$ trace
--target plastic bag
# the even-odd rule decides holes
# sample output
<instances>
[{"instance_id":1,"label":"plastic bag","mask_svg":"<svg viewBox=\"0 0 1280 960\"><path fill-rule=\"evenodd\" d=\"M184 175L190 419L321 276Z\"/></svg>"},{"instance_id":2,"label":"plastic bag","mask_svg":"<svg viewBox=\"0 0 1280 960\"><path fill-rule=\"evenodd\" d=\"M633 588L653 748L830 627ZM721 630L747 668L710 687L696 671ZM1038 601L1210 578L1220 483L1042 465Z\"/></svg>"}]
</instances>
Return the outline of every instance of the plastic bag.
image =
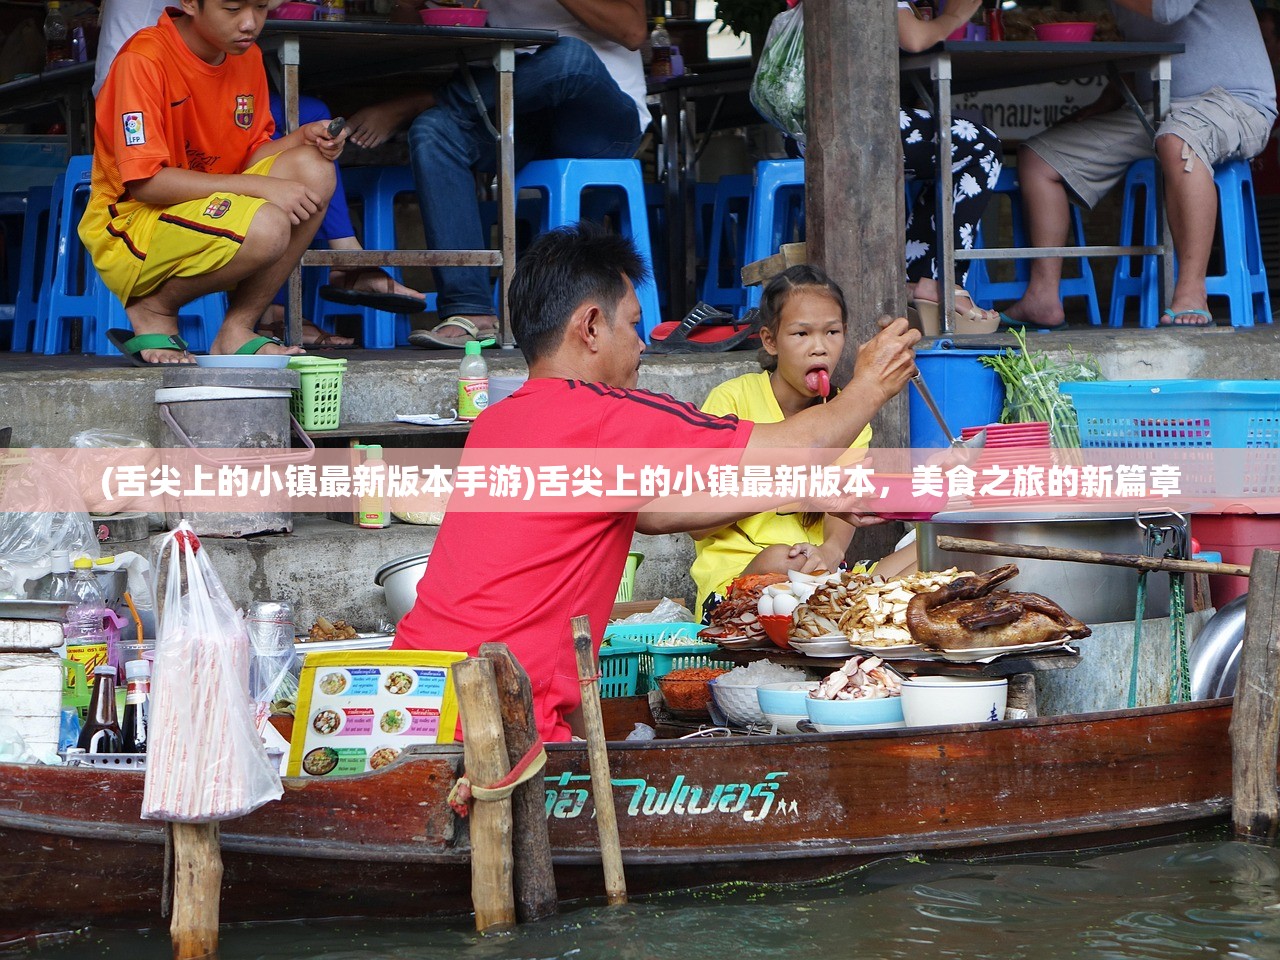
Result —
<instances>
[{"instance_id":1,"label":"plastic bag","mask_svg":"<svg viewBox=\"0 0 1280 960\"><path fill-rule=\"evenodd\" d=\"M109 501L104 498L101 491L101 463L81 457L75 461L82 489L91 512L107 514L129 512L139 508L140 498L117 497ZM102 429L88 429L75 434L71 439L72 448L84 450L118 450L122 449L153 450L151 444L143 439ZM159 464L158 454L139 454L137 462L146 466L148 473ZM148 512L148 521L154 529L163 529L165 525L163 513Z\"/></svg>"},{"instance_id":2,"label":"plastic bag","mask_svg":"<svg viewBox=\"0 0 1280 960\"><path fill-rule=\"evenodd\" d=\"M750 89L750 100L762 117L796 140L803 155L805 144L806 96L805 77L803 3L777 14L770 26Z\"/></svg>"},{"instance_id":3,"label":"plastic bag","mask_svg":"<svg viewBox=\"0 0 1280 960\"><path fill-rule=\"evenodd\" d=\"M184 522L162 539L155 571L166 579L156 594L164 599L159 615L151 704L148 758L141 817L186 822L205 822L240 817L283 794L279 775L267 756L255 724L255 711L248 692L249 639L245 622L228 597L189 523Z\"/></svg>"},{"instance_id":4,"label":"plastic bag","mask_svg":"<svg viewBox=\"0 0 1280 960\"><path fill-rule=\"evenodd\" d=\"M56 550L66 550L70 556L99 557L99 545L87 510L54 510L54 504L82 503L72 477L62 466L56 454L48 450L31 450L23 462L0 465L0 533L0 596L25 597L25 581L38 579L48 573L50 554Z\"/></svg>"}]
</instances>

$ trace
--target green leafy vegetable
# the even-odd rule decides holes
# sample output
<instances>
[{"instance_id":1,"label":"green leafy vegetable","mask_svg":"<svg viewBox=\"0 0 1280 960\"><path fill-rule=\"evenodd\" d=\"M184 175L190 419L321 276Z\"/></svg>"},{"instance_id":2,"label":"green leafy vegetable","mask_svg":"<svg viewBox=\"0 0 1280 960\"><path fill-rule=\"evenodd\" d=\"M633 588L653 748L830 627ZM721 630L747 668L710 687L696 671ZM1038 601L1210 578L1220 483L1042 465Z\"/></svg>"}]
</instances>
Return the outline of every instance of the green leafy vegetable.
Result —
<instances>
[{"instance_id":1,"label":"green leafy vegetable","mask_svg":"<svg viewBox=\"0 0 1280 960\"><path fill-rule=\"evenodd\" d=\"M805 138L805 119L806 101L803 24L803 6L797 6L778 15L770 28L750 89L750 101L764 118L798 141L803 149Z\"/></svg>"},{"instance_id":2,"label":"green leafy vegetable","mask_svg":"<svg viewBox=\"0 0 1280 960\"><path fill-rule=\"evenodd\" d=\"M1012 332L1018 343L1018 349L1007 349L997 356L981 358L981 362L997 372L1006 389L1006 397L1001 419L1002 423L1049 422L1052 446L1065 449L1079 447L1079 435L1075 409L1069 397L1059 392L1061 384L1072 382L1088 382L1103 379L1096 359L1090 355L1079 357L1068 347L1069 360L1060 363L1044 353L1027 349L1025 330Z\"/></svg>"}]
</instances>

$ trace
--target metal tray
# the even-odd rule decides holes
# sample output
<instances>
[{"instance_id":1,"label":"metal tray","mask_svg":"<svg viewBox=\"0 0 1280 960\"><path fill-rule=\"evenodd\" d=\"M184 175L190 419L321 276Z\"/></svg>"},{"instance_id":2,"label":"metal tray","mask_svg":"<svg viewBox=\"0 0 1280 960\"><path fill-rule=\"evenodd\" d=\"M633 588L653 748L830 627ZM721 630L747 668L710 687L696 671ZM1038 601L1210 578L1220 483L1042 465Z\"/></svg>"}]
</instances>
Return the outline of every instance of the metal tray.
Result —
<instances>
[{"instance_id":1,"label":"metal tray","mask_svg":"<svg viewBox=\"0 0 1280 960\"><path fill-rule=\"evenodd\" d=\"M64 621L71 603L67 601L20 599L0 599L0 620L31 620Z\"/></svg>"},{"instance_id":2,"label":"metal tray","mask_svg":"<svg viewBox=\"0 0 1280 960\"><path fill-rule=\"evenodd\" d=\"M295 651L304 655L309 652L353 651L364 650L383 650L389 648L394 637L394 633L371 632L359 633L356 638L328 641L308 641L303 637L299 637L294 644Z\"/></svg>"}]
</instances>

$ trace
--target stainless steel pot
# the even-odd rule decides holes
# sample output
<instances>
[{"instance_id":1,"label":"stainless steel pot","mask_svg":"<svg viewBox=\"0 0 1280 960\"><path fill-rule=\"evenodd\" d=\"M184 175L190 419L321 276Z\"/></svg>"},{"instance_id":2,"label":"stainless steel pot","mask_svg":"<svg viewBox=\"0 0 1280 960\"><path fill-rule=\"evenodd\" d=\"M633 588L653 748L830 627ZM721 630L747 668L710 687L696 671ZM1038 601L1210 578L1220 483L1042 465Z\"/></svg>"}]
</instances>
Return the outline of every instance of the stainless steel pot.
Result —
<instances>
[{"instance_id":1,"label":"stainless steel pot","mask_svg":"<svg viewBox=\"0 0 1280 960\"><path fill-rule=\"evenodd\" d=\"M375 583L384 588L385 600L391 620L397 623L412 607L416 601L418 583L426 569L430 553L428 552L408 555L389 562L378 569L375 578Z\"/></svg>"},{"instance_id":2,"label":"stainless steel pot","mask_svg":"<svg viewBox=\"0 0 1280 960\"><path fill-rule=\"evenodd\" d=\"M1201 700L1233 695L1236 687L1245 623L1247 599L1247 593L1230 601L1208 621L1190 644L1188 653L1193 700Z\"/></svg>"},{"instance_id":3,"label":"stainless steel pot","mask_svg":"<svg viewBox=\"0 0 1280 960\"><path fill-rule=\"evenodd\" d=\"M1009 562L1017 563L1019 575L1005 585L1007 589L1041 594L1060 604L1068 613L1090 624L1131 620L1135 617L1138 570L1110 566L977 555L938 550L935 537L943 535L1010 543L1082 549L1128 554L1145 554L1146 533L1133 514L1045 512L986 510L943 513L918 526L918 548L921 570L939 570L954 566L981 573ZM1153 573L1147 577L1146 619L1168 616L1168 576ZM1162 512L1142 513L1142 524L1176 524L1186 528L1186 519Z\"/></svg>"}]
</instances>

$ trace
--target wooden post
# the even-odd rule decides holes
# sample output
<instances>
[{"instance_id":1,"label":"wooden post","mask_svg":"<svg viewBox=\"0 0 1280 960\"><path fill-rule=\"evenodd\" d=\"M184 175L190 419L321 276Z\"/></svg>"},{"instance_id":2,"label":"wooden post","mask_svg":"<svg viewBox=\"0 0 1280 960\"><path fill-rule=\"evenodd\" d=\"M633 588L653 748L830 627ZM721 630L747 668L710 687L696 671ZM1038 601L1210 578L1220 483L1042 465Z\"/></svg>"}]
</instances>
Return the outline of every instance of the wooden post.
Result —
<instances>
[{"instance_id":1,"label":"wooden post","mask_svg":"<svg viewBox=\"0 0 1280 960\"><path fill-rule=\"evenodd\" d=\"M1233 825L1236 833L1245 837L1272 840L1276 836L1280 807L1277 795L1277 747L1280 742L1280 711L1277 707L1277 691L1280 686L1280 553L1257 549L1253 554L1246 612L1246 622L1230 729L1232 749Z\"/></svg>"},{"instance_id":2,"label":"wooden post","mask_svg":"<svg viewBox=\"0 0 1280 960\"><path fill-rule=\"evenodd\" d=\"M516 924L512 883L511 800L505 800L473 802L470 818L472 899L476 917L476 930L482 933L508 929ZM471 658L454 664L452 668L461 712L464 736L464 760L467 776L477 785L488 786L501 780L509 771L493 665L486 659Z\"/></svg>"},{"instance_id":3,"label":"wooden post","mask_svg":"<svg viewBox=\"0 0 1280 960\"><path fill-rule=\"evenodd\" d=\"M805 20L807 132L806 167L806 237L809 262L820 266L843 288L849 311L849 333L835 379L842 384L851 376L857 345L878 333L877 319L881 314L900 315L905 303L904 271L905 219L898 97L899 79L895 4L887 3L851 3L846 0L805 0ZM908 438L906 390L896 400L886 405L873 421L878 447L906 447ZM889 553L900 534L895 523L861 529L856 539L858 556L875 557Z\"/></svg>"},{"instance_id":4,"label":"wooden post","mask_svg":"<svg viewBox=\"0 0 1280 960\"><path fill-rule=\"evenodd\" d=\"M220 890L223 871L219 845L219 828L217 823L171 823L174 857L174 900L171 924L171 937L174 960L204 960L217 957Z\"/></svg>"},{"instance_id":5,"label":"wooden post","mask_svg":"<svg viewBox=\"0 0 1280 960\"><path fill-rule=\"evenodd\" d=\"M546 812L546 788L540 775L516 787L512 797L515 908L518 920L523 923L539 920L555 914L558 906ZM531 685L527 675L505 643L484 643L478 653L493 664L509 765L513 768L538 740L533 708Z\"/></svg>"},{"instance_id":6,"label":"wooden post","mask_svg":"<svg viewBox=\"0 0 1280 960\"><path fill-rule=\"evenodd\" d=\"M598 681L582 683L582 711L587 735L588 753L596 818L600 840L607 900L610 906L626 903L627 898L621 851L599 695ZM597 660L592 645L589 618L577 615L571 621L579 678L585 681L598 675Z\"/></svg>"}]
</instances>

